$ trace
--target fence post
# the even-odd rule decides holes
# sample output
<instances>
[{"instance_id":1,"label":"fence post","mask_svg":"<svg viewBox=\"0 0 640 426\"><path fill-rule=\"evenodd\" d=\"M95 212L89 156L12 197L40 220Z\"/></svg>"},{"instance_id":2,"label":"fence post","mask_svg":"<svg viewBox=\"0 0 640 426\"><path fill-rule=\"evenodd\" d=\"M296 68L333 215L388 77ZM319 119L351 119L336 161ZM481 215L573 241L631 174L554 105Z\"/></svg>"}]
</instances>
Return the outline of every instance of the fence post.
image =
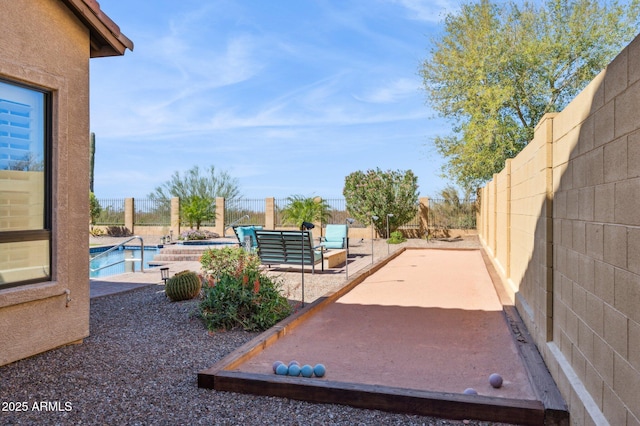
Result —
<instances>
[{"instance_id":1,"label":"fence post","mask_svg":"<svg viewBox=\"0 0 640 426\"><path fill-rule=\"evenodd\" d=\"M419 217L420 221L419 226L419 236L428 236L429 216L429 197L419 197Z\"/></svg>"},{"instance_id":2,"label":"fence post","mask_svg":"<svg viewBox=\"0 0 640 426\"><path fill-rule=\"evenodd\" d=\"M178 239L181 231L180 228L180 199L177 197L172 197L171 200L170 229L173 233L173 240Z\"/></svg>"},{"instance_id":3,"label":"fence post","mask_svg":"<svg viewBox=\"0 0 640 426\"><path fill-rule=\"evenodd\" d=\"M271 230L275 229L276 215L275 204L275 200L273 197L265 198L265 229Z\"/></svg>"},{"instance_id":4,"label":"fence post","mask_svg":"<svg viewBox=\"0 0 640 426\"><path fill-rule=\"evenodd\" d=\"M135 233L134 224L134 213L135 209L134 204L134 198L125 198L124 213L124 224L125 228L129 230L133 234Z\"/></svg>"},{"instance_id":5,"label":"fence post","mask_svg":"<svg viewBox=\"0 0 640 426\"><path fill-rule=\"evenodd\" d=\"M225 214L225 201L226 201L224 197L216 197L215 202L215 223L214 232L221 236L224 236L225 225L226 221Z\"/></svg>"},{"instance_id":6,"label":"fence post","mask_svg":"<svg viewBox=\"0 0 640 426\"><path fill-rule=\"evenodd\" d=\"M323 236L322 223L321 221L317 221L313 222L314 225L317 230L315 236L316 237L321 237ZM318 203L322 203L323 199L319 196L315 196L317 197L314 197L314 202Z\"/></svg>"}]
</instances>

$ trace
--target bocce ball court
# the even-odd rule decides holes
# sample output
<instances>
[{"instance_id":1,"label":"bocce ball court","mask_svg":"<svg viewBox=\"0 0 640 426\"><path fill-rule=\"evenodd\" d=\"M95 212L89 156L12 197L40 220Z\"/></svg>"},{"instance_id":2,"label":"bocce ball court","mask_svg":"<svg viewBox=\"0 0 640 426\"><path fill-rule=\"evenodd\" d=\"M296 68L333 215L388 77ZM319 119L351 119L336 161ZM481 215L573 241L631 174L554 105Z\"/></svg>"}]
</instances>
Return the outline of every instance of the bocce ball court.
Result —
<instances>
[{"instance_id":1,"label":"bocce ball court","mask_svg":"<svg viewBox=\"0 0 640 426\"><path fill-rule=\"evenodd\" d=\"M508 304L497 275L480 249L402 249L356 275L341 289L319 299L241 347L198 375L198 386L217 390L283 397L319 403L347 404L355 407L457 419L472 419L529 425L558 424L568 421L568 412L559 392L514 307ZM325 377L295 377L274 374L272 365L277 359L287 364L292 360L313 366L322 362L326 367ZM489 384L489 375L499 373L503 379L502 387L494 388ZM467 388L475 389L477 395L464 394Z\"/></svg>"}]
</instances>

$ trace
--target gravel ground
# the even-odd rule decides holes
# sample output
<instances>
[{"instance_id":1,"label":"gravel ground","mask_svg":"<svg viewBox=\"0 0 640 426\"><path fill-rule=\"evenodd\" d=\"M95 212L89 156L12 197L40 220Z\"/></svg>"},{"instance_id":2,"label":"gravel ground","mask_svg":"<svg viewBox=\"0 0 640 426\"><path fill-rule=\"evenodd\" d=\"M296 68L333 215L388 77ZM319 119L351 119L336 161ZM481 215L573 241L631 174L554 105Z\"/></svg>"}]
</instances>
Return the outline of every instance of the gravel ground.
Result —
<instances>
[{"instance_id":1,"label":"gravel ground","mask_svg":"<svg viewBox=\"0 0 640 426\"><path fill-rule=\"evenodd\" d=\"M0 368L0 424L19 425L45 424L50 425L88 424L121 425L189 425L204 424L229 425L426 425L489 424L480 422L463 422L358 409L339 405L316 404L273 397L261 397L197 388L197 374L258 334L238 331L209 334L196 316L197 301L171 303L156 285L91 300L91 336L82 344L63 347ZM313 279L324 288L333 288L341 284L315 274ZM472 239L459 244L472 246L478 242ZM352 254L358 256L358 243L353 243ZM295 278L288 278L291 287L295 290ZM364 253L366 243L359 245Z\"/></svg>"}]
</instances>

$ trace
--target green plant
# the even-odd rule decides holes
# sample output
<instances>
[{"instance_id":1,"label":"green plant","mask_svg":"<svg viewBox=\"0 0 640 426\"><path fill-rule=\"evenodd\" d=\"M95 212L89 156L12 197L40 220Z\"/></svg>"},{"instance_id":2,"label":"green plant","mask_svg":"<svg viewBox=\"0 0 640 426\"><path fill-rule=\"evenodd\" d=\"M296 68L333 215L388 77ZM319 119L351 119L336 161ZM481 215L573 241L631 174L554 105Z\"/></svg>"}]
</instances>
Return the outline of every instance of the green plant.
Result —
<instances>
[{"instance_id":1,"label":"green plant","mask_svg":"<svg viewBox=\"0 0 640 426\"><path fill-rule=\"evenodd\" d=\"M170 209L171 198L177 197L184 203L181 207L181 219L193 223L197 223L196 219L200 217L202 221L213 219L210 215L215 213L215 205L214 201L216 197L222 197L228 199L240 198L239 184L237 178L233 178L225 171L218 172L212 164L208 169L201 170L197 165L182 173L178 171L174 172L170 179L158 187L148 195L149 199L159 201L161 208Z\"/></svg>"},{"instance_id":2,"label":"green plant","mask_svg":"<svg viewBox=\"0 0 640 426\"><path fill-rule=\"evenodd\" d=\"M127 227L123 226L110 226L106 228L106 231L107 235L114 237L123 237L132 236L131 232Z\"/></svg>"},{"instance_id":3,"label":"green plant","mask_svg":"<svg viewBox=\"0 0 640 426\"><path fill-rule=\"evenodd\" d=\"M390 238L386 241L390 244L398 244L406 241L406 239L402 233L403 232L397 231L395 231L390 234Z\"/></svg>"},{"instance_id":4,"label":"green plant","mask_svg":"<svg viewBox=\"0 0 640 426\"><path fill-rule=\"evenodd\" d=\"M90 224L92 228L95 224L102 211L102 208L98 200L93 192L90 192L89 196L90 218Z\"/></svg>"},{"instance_id":5,"label":"green plant","mask_svg":"<svg viewBox=\"0 0 640 426\"><path fill-rule=\"evenodd\" d=\"M456 188L448 186L440 192L441 200L430 200L430 222L431 226L444 229L471 229L475 228L476 204L471 199L471 192L467 191L463 199L461 199Z\"/></svg>"},{"instance_id":6,"label":"green plant","mask_svg":"<svg viewBox=\"0 0 640 426\"><path fill-rule=\"evenodd\" d=\"M105 234L105 231L101 228L96 228L92 226L90 230L90 235L96 237L101 236Z\"/></svg>"},{"instance_id":7,"label":"green plant","mask_svg":"<svg viewBox=\"0 0 640 426\"><path fill-rule=\"evenodd\" d=\"M199 312L208 330L213 331L223 329L227 330L238 328L248 331L264 331L291 314L291 308L286 298L281 295L280 290L281 284L258 271L253 271L237 276L226 273L220 276L213 285L205 286L203 298L199 306Z\"/></svg>"},{"instance_id":8,"label":"green plant","mask_svg":"<svg viewBox=\"0 0 640 426\"><path fill-rule=\"evenodd\" d=\"M218 238L220 236L213 232L206 230L197 230L191 229L181 233L179 237L180 240L202 240Z\"/></svg>"},{"instance_id":9,"label":"green plant","mask_svg":"<svg viewBox=\"0 0 640 426\"><path fill-rule=\"evenodd\" d=\"M435 112L449 120L452 134L434 137L432 144L447 161L442 170L463 187L471 189L481 186L504 167L506 159L514 157L532 140L534 129L546 113L561 111L637 34L640 5L637 1L629 2L586 0L548 0L531 2L483 0L460 2L457 7L443 17L441 29L431 43L431 51L420 69L426 91L426 99Z\"/></svg>"},{"instance_id":10,"label":"green plant","mask_svg":"<svg viewBox=\"0 0 640 426\"><path fill-rule=\"evenodd\" d=\"M358 171L352 173L346 177L343 192L349 213L362 224L371 223L373 215L379 218L372 221L379 235L387 237L387 220L391 231L415 218L418 212L418 191L417 178L411 170L401 171L383 171L378 168L376 170ZM394 215L386 219L388 214Z\"/></svg>"},{"instance_id":11,"label":"green plant","mask_svg":"<svg viewBox=\"0 0 640 426\"><path fill-rule=\"evenodd\" d=\"M303 222L316 222L327 223L331 215L331 208L327 202L318 197L305 197L301 195L294 195L287 198L288 205L281 210L282 219L282 223L300 227Z\"/></svg>"},{"instance_id":12,"label":"green plant","mask_svg":"<svg viewBox=\"0 0 640 426\"><path fill-rule=\"evenodd\" d=\"M179 301L192 299L199 295L202 285L199 277L194 271L184 271L177 273L167 281L165 288L165 294L173 301Z\"/></svg>"},{"instance_id":13,"label":"green plant","mask_svg":"<svg viewBox=\"0 0 640 426\"><path fill-rule=\"evenodd\" d=\"M245 274L257 272L260 264L260 258L254 253L250 253L239 247L225 247L220 249L211 249L205 250L201 256L200 261L204 275L205 280L212 282L224 275L230 275L235 277L239 277Z\"/></svg>"},{"instance_id":14,"label":"green plant","mask_svg":"<svg viewBox=\"0 0 640 426\"><path fill-rule=\"evenodd\" d=\"M197 230L199 230L201 223L205 221L213 220L216 218L215 203L215 199L209 197L205 197L194 195L192 195L185 200L184 204L181 205L181 214L183 219L186 220L191 228L195 225Z\"/></svg>"}]
</instances>

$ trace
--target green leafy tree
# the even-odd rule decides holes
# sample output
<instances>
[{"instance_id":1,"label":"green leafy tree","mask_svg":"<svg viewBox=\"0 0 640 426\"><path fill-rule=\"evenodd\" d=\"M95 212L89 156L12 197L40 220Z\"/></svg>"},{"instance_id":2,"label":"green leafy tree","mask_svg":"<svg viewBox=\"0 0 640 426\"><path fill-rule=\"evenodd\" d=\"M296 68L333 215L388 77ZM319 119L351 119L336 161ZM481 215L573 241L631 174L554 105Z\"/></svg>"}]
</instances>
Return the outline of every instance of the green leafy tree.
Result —
<instances>
[{"instance_id":1,"label":"green leafy tree","mask_svg":"<svg viewBox=\"0 0 640 426\"><path fill-rule=\"evenodd\" d=\"M326 201L318 197L305 197L301 195L294 195L287 198L288 203L286 207L282 209L281 213L282 217L282 223L300 227L303 222L316 222L327 223L331 215L331 208Z\"/></svg>"},{"instance_id":2,"label":"green leafy tree","mask_svg":"<svg viewBox=\"0 0 640 426\"><path fill-rule=\"evenodd\" d=\"M446 16L442 33L434 40L430 55L423 63L420 69L427 95L427 102L442 116L453 123L453 134L436 137L434 143L436 150L448 160L442 170L464 188L476 188L503 168L506 160L518 154L532 138L534 128L545 113L560 111L590 82L637 33L640 8L638 0L622 5L615 1L583 0L547 0L543 2L502 2L482 0L462 4L459 11Z\"/></svg>"},{"instance_id":3,"label":"green leafy tree","mask_svg":"<svg viewBox=\"0 0 640 426\"><path fill-rule=\"evenodd\" d=\"M181 211L181 218L188 221L192 228L195 223L198 230L201 223L216 218L215 205L215 197L222 197L232 199L240 197L239 185L237 179L230 176L226 171L216 172L215 167L211 166L202 174L198 166L194 166L182 175L177 171L172 175L171 179L155 189L148 197L153 200L161 201L168 206L172 197L180 197Z\"/></svg>"},{"instance_id":4,"label":"green leafy tree","mask_svg":"<svg viewBox=\"0 0 640 426\"><path fill-rule=\"evenodd\" d=\"M394 214L389 219L390 232L394 231L400 226L415 218L418 211L418 189L417 178L411 170L401 171L381 171L378 167L376 170L358 171L352 173L346 177L343 192L346 202L348 211L355 219L364 224L370 223L373 215L379 218L373 222L378 233L386 238L387 214Z\"/></svg>"},{"instance_id":5,"label":"green leafy tree","mask_svg":"<svg viewBox=\"0 0 640 426\"><path fill-rule=\"evenodd\" d=\"M215 207L215 200L208 197L202 197L197 195L193 195L187 198L186 202L181 205L182 217L188 222L191 229L195 224L198 231L203 221L213 220L216 216Z\"/></svg>"},{"instance_id":6,"label":"green leafy tree","mask_svg":"<svg viewBox=\"0 0 640 426\"><path fill-rule=\"evenodd\" d=\"M93 192L90 192L89 196L90 218L90 223L92 227L96 222L102 211L102 208L97 198Z\"/></svg>"}]
</instances>

